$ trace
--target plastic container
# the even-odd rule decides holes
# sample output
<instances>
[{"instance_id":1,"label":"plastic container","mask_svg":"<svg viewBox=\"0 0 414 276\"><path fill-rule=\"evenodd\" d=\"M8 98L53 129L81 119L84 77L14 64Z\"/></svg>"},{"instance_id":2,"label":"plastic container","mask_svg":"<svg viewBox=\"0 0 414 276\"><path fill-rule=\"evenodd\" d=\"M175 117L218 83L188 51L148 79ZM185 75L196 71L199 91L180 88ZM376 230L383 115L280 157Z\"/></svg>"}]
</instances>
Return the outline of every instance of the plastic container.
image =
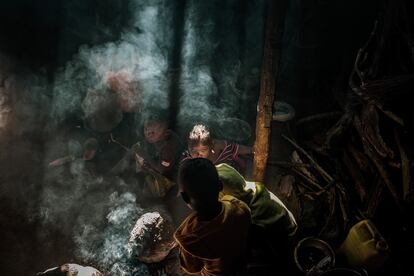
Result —
<instances>
[{"instance_id":1,"label":"plastic container","mask_svg":"<svg viewBox=\"0 0 414 276\"><path fill-rule=\"evenodd\" d=\"M354 225L350 230L346 239L341 246L338 251L339 254L343 255L350 266L358 268L364 268L370 271L375 271L382 267L389 255L389 250L388 245L371 220L363 220Z\"/></svg>"}]
</instances>

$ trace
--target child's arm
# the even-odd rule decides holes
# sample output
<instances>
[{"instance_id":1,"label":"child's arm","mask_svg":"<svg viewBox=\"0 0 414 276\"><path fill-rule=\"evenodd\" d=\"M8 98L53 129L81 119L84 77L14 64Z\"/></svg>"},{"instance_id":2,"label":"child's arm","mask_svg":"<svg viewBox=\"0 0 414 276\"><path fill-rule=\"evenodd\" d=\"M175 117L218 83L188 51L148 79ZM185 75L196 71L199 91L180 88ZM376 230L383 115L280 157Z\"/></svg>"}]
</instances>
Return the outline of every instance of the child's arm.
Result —
<instances>
[{"instance_id":1,"label":"child's arm","mask_svg":"<svg viewBox=\"0 0 414 276\"><path fill-rule=\"evenodd\" d=\"M239 147L238 154L241 155L252 155L253 153L253 148L248 146L243 145L239 145Z\"/></svg>"},{"instance_id":2,"label":"child's arm","mask_svg":"<svg viewBox=\"0 0 414 276\"><path fill-rule=\"evenodd\" d=\"M236 155L249 155L253 154L253 148L249 146L241 145L236 143L228 142L230 141L218 140L214 140L214 149L217 151L221 151L225 148L229 146L233 146L238 147Z\"/></svg>"}]
</instances>

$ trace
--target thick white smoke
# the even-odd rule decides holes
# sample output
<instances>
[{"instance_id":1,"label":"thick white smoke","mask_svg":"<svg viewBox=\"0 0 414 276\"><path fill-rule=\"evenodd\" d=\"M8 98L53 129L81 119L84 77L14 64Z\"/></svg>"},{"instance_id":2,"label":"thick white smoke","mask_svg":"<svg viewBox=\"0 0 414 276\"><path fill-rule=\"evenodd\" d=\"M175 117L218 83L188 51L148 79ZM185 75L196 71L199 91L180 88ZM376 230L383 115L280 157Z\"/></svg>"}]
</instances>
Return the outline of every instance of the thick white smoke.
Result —
<instances>
[{"instance_id":1,"label":"thick white smoke","mask_svg":"<svg viewBox=\"0 0 414 276\"><path fill-rule=\"evenodd\" d=\"M233 117L245 120L248 111L255 111L263 35L263 1L244 1L243 15L239 14L240 1L186 1L185 12L178 12L175 1L161 0L129 0L131 24L123 30L118 40L97 45L83 45L67 64L57 71L54 77L48 127L52 133L68 118L75 117L81 121L100 104L99 95L107 93L109 76L120 72L130 84L134 85L142 99L143 108L154 105L165 108L169 106L170 78L177 68L169 68L175 42L174 31L175 15L184 14L184 27L180 60L179 93L179 126L184 128L195 121L211 122ZM84 160L78 159L71 163L68 170L63 167L46 170L39 208L40 217L46 226L57 225L67 234L74 238L76 258L108 270L123 267L118 261L123 259L128 237L128 229L142 211L130 188L132 183L126 183L123 179L111 180L89 174ZM77 134L62 131L50 136L45 146L45 166L56 157L71 155L69 141L81 142ZM130 111L142 112L139 108ZM82 128L80 124L72 128Z\"/></svg>"}]
</instances>

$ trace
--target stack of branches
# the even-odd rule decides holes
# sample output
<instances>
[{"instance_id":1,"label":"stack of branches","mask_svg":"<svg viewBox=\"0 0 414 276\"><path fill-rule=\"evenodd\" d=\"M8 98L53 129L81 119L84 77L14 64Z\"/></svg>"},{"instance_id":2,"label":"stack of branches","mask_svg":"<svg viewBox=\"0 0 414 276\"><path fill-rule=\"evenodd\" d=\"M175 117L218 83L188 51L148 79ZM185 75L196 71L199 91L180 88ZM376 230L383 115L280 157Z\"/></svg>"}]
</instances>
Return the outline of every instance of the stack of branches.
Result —
<instances>
[{"instance_id":1,"label":"stack of branches","mask_svg":"<svg viewBox=\"0 0 414 276\"><path fill-rule=\"evenodd\" d=\"M392 110L388 110L387 103L391 101L400 102L409 99L410 87L414 87L414 72L410 73L408 63L414 64L413 56L400 68L407 68L405 72L386 76L380 66L386 66L383 61L385 43L390 35L386 16L379 25L377 21L367 43L359 50L349 81L350 88L344 110L339 113L339 119L325 131L314 134L319 137L319 142L302 141L304 145L292 138L283 136L294 148L291 162L277 162L277 165L286 168L298 177L299 189L302 195L311 200L319 200L323 194L330 205L329 216L319 235L322 235L334 217L342 217L342 230L348 229L349 223L362 218L369 218L374 216L386 192L390 195L397 209L404 215L406 207L412 204L414 196L413 158L409 142L410 129L407 128L406 119ZM322 119L338 117L338 111L306 117L296 122L296 129L303 128L303 124L315 124ZM414 53L414 43L409 39L410 35L401 33L409 50Z\"/></svg>"},{"instance_id":2,"label":"stack of branches","mask_svg":"<svg viewBox=\"0 0 414 276\"><path fill-rule=\"evenodd\" d=\"M387 191L391 197L396 207L404 215L406 205L411 204L414 193L413 160L409 145L408 131L404 126L404 122L402 118L398 121L394 120L381 110L371 101L361 101L358 105L347 109L335 124L326 131L315 133L312 137L318 136L320 141L296 139L282 135L283 137L294 149L289 162L275 162L279 166L284 168L297 177L299 194L307 200L316 201L327 201L329 205L329 214L325 224L320 230L320 236L334 223L338 223L338 217L343 219L337 235L341 234L348 228L349 224L361 219L374 217L378 207ZM319 124L312 120L305 120L308 124ZM323 136L322 141L319 136Z\"/></svg>"}]
</instances>

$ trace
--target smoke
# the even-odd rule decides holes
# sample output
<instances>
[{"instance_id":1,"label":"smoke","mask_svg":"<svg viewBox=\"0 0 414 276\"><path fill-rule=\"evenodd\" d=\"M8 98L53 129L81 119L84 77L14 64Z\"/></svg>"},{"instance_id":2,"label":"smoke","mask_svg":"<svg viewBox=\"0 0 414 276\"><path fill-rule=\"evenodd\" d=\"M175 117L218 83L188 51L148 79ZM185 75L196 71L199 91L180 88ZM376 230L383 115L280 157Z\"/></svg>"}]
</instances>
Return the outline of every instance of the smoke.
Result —
<instances>
[{"instance_id":1,"label":"smoke","mask_svg":"<svg viewBox=\"0 0 414 276\"><path fill-rule=\"evenodd\" d=\"M117 275L144 275L148 274L144 265L130 258L127 250L129 234L137 218L144 213L131 188L134 183L127 183L121 178L98 177L89 170L87 162L81 158L80 143L88 133L82 133L82 126L75 132L77 126L65 126L65 121L69 118L85 119L94 114L104 106L110 106L111 99L107 97L110 77L118 74L139 93L140 99L127 99L129 105L138 107L135 111L139 111L138 103L147 106L155 104L164 108L168 106L168 66L169 52L173 43L171 36L173 27L171 23L174 11L170 1L129 1L129 6L133 11L130 26L123 30L119 40L92 46L82 45L75 56L63 67L56 72L52 89L52 98L47 132L52 134L45 144L44 166L58 157L73 155L75 159L66 165L46 169L39 207L39 214L34 215L33 219L40 219L47 230L58 227L62 233L72 238L74 243L73 255L79 262L92 264L103 271L113 272ZM46 229L44 235L49 234ZM107 130L104 125L101 129Z\"/></svg>"},{"instance_id":2,"label":"smoke","mask_svg":"<svg viewBox=\"0 0 414 276\"><path fill-rule=\"evenodd\" d=\"M121 80L131 85L135 94L126 97L126 105L135 109L126 111L139 114L149 106L169 108L170 85L177 68L171 68L171 62L176 39L182 39L178 85L180 90L178 124L177 131L183 133L194 121L213 122L234 118L249 121L248 113L254 113L258 88L263 34L263 1L186 1L185 12L179 12L177 1L157 0L128 0L128 21L117 35L100 21L92 29L93 21L87 17L87 4L77 1L63 5L69 13L63 17L61 40L69 45L60 45L60 51L64 52L75 44L70 38L75 31L72 27L79 25L78 33L85 22L85 33L81 34L83 43L72 58L54 72L32 71L22 71L23 66L5 62L2 55L0 71L0 141L3 149L3 138L21 137L10 149L11 143L5 145L10 151L0 153L6 165L5 169L16 167L7 175L10 183L1 188L12 198L18 198L27 205L27 216L30 222L42 222L42 231L37 236L42 240L52 239L47 235L59 229L63 236L72 238L74 248L68 248L65 256L72 254L78 262L93 264L105 271L118 271L117 275L133 275L133 269L146 269L138 263L131 265L126 255L129 233L133 224L144 212L136 198L140 196L127 179L103 177L91 172L88 162L82 159L82 142L92 134L83 127L83 121L111 103L110 76L121 76ZM73 155L73 160L59 167L50 167L49 163L57 158ZM176 38L176 16L184 15L183 37ZM119 9L113 13L114 23L121 27ZM121 115L114 119L115 123L122 120ZM117 38L110 41L98 37ZM237 139L240 134L233 134L233 140ZM106 132L110 127L104 126L102 132ZM13 160L8 159L7 154L13 155ZM87 34L95 33L88 39Z\"/></svg>"},{"instance_id":3,"label":"smoke","mask_svg":"<svg viewBox=\"0 0 414 276\"><path fill-rule=\"evenodd\" d=\"M2 65L0 68L0 132L4 130L4 129L8 123L11 111L10 87L10 83L7 79L7 71L11 70L8 68L9 62L7 62L5 57L0 53L0 62Z\"/></svg>"},{"instance_id":4,"label":"smoke","mask_svg":"<svg viewBox=\"0 0 414 276\"><path fill-rule=\"evenodd\" d=\"M10 98L7 87L3 88L2 86L0 89L0 132L3 128L4 129L8 122L11 110L11 108L9 104Z\"/></svg>"},{"instance_id":5,"label":"smoke","mask_svg":"<svg viewBox=\"0 0 414 276\"><path fill-rule=\"evenodd\" d=\"M79 231L75 231L75 241L78 246L77 255L81 257L84 261L96 263L98 265L108 271L114 263L127 262L128 252L128 241L130 232L139 215L143 213L143 209L137 206L136 199L132 193L126 193L120 194L116 192L110 195L108 199L109 203L108 213L106 217L106 224L104 229L100 229L90 221L82 224L83 228Z\"/></svg>"},{"instance_id":6,"label":"smoke","mask_svg":"<svg viewBox=\"0 0 414 276\"><path fill-rule=\"evenodd\" d=\"M129 83L135 83L143 99L143 105L147 106L155 103L163 107L167 107L167 76L169 52L173 42L171 38L172 28L171 23L174 12L172 4L168 1L136 1L130 1L130 7L133 11L130 28L124 29L119 40L91 47L85 46L80 47L78 54L62 69L58 72L54 83L52 117L55 121L60 122L74 113L82 114L80 109L83 100L89 91L104 91L108 86L107 82L108 76L111 72L122 72L127 79ZM84 109L86 113L100 101L88 102Z\"/></svg>"},{"instance_id":7,"label":"smoke","mask_svg":"<svg viewBox=\"0 0 414 276\"><path fill-rule=\"evenodd\" d=\"M257 100L263 36L263 1L252 2L248 1L209 1L205 2L199 1L188 1L184 32L183 59L183 74L181 82L182 95L179 118L184 126L191 125L195 120L212 124L230 117L233 117L251 122L251 118L247 115L254 113Z\"/></svg>"},{"instance_id":8,"label":"smoke","mask_svg":"<svg viewBox=\"0 0 414 276\"><path fill-rule=\"evenodd\" d=\"M234 117L252 122L248 114L254 114L257 100L264 24L263 19L264 1L229 1L186 1L183 36L183 46L181 50L181 74L179 87L181 92L179 120L183 128L195 120L199 121L212 122L230 117ZM58 73L54 84L52 118L58 122L71 115L87 113L95 105L99 105L98 101L88 103L84 110L80 110L83 100L90 91L101 91L107 88L107 73L123 71L130 82L138 84L138 89L143 99L143 107L154 106L165 108L169 106L168 97L171 72L169 67L174 41L174 16L178 16L176 4L169 1L140 1L136 0L129 3L129 7L132 11L131 26L123 31L119 40L92 47L82 46L76 56Z\"/></svg>"},{"instance_id":9,"label":"smoke","mask_svg":"<svg viewBox=\"0 0 414 276\"><path fill-rule=\"evenodd\" d=\"M75 246L73 253L75 259L84 264L89 263L104 271L110 271L127 267L134 269L146 270L142 264L129 259L128 246L129 235L137 218L145 212L136 200L136 195L128 191L129 187L121 178L105 179L101 177L96 178L88 174L80 160L70 165L69 173L61 170L65 177L56 175L56 171L53 172L54 183L49 182L43 193L39 219L41 219L45 228L44 235L48 236L48 230L58 226L62 233L72 238Z\"/></svg>"}]
</instances>

